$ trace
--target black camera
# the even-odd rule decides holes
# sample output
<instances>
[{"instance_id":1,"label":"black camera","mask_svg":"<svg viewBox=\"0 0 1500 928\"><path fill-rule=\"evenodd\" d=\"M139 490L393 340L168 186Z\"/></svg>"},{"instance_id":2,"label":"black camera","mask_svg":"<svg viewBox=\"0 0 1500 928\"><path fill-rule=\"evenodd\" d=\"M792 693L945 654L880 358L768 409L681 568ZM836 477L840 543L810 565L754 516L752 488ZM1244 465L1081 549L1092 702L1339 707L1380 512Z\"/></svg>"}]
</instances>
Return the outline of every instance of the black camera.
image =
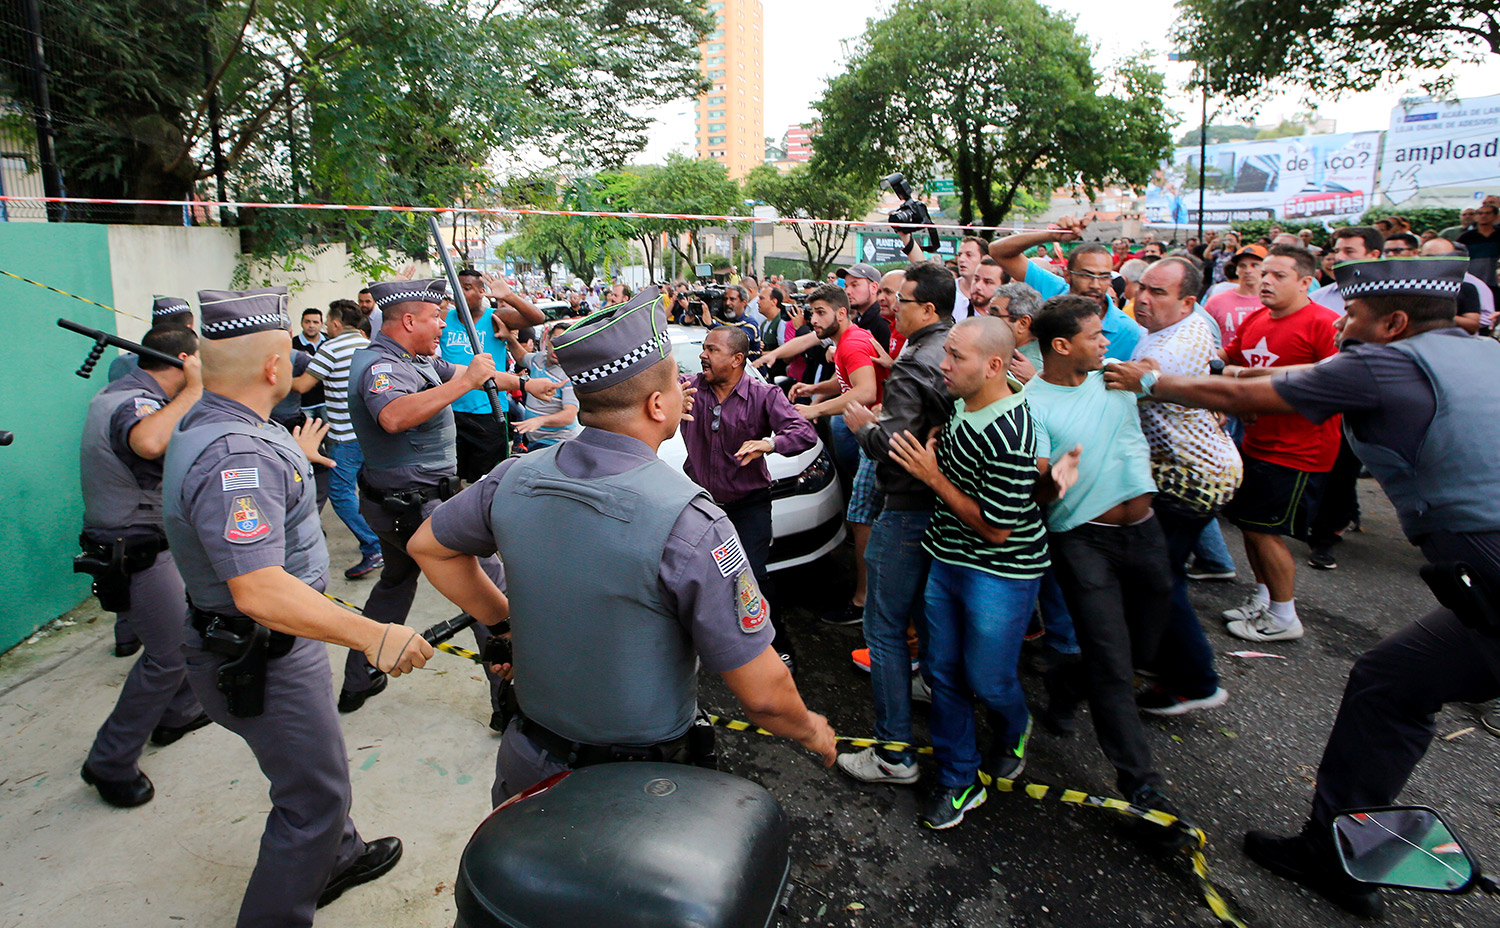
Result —
<instances>
[{"instance_id":1,"label":"black camera","mask_svg":"<svg viewBox=\"0 0 1500 928\"><path fill-rule=\"evenodd\" d=\"M690 301L706 305L713 317L719 319L725 319L724 298L727 289L724 285L708 284L702 286L698 289L688 291L687 296Z\"/></svg>"},{"instance_id":2,"label":"black camera","mask_svg":"<svg viewBox=\"0 0 1500 928\"><path fill-rule=\"evenodd\" d=\"M881 180L881 187L892 191L903 201L900 207L887 215L888 222L897 232L909 232L915 237L924 230L916 227L926 226L927 244L922 248L930 256L936 258L940 247L940 240L936 229L932 228L932 217L925 203L915 198L912 189L902 174L897 172Z\"/></svg>"}]
</instances>

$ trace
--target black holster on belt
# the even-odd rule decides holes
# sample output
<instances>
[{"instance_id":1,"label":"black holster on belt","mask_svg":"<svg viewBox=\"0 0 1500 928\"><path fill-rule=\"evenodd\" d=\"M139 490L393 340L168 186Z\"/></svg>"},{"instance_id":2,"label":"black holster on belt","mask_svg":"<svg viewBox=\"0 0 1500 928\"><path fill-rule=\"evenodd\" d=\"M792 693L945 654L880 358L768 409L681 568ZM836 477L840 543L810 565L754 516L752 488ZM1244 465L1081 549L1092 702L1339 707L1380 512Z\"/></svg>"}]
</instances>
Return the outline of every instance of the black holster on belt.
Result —
<instances>
[{"instance_id":1,"label":"black holster on belt","mask_svg":"<svg viewBox=\"0 0 1500 928\"><path fill-rule=\"evenodd\" d=\"M1463 562L1440 562L1425 564L1420 568L1420 575L1441 605L1453 612L1464 625L1487 635L1500 637L1500 611L1496 608L1497 599L1494 585Z\"/></svg>"},{"instance_id":2,"label":"black holster on belt","mask_svg":"<svg viewBox=\"0 0 1500 928\"><path fill-rule=\"evenodd\" d=\"M168 548L166 540L163 536L141 536L130 538L115 538L108 542L97 542L84 533L79 539L82 553L76 556L73 563L73 573L87 573L93 577L92 591L105 611L117 613L128 611L131 606L129 589L131 575L151 567L160 553Z\"/></svg>"},{"instance_id":3,"label":"black holster on belt","mask_svg":"<svg viewBox=\"0 0 1500 928\"><path fill-rule=\"evenodd\" d=\"M700 715L684 734L674 739L647 746L619 745L599 745L572 741L528 718L518 706L516 712L518 730L556 759L573 769L607 763L642 761L695 765L716 769L717 761L713 746L714 736L712 727Z\"/></svg>"},{"instance_id":4,"label":"black holster on belt","mask_svg":"<svg viewBox=\"0 0 1500 928\"><path fill-rule=\"evenodd\" d=\"M402 491L385 492L373 489L361 479L360 486L362 492L393 516L395 532L403 538L410 538L423 522L422 511L425 502L432 500L446 501L454 495L453 477L442 477L436 487L425 487Z\"/></svg>"},{"instance_id":5,"label":"black holster on belt","mask_svg":"<svg viewBox=\"0 0 1500 928\"><path fill-rule=\"evenodd\" d=\"M228 713L241 718L257 717L264 712L264 694L268 661L286 655L296 640L294 636L272 631L244 616L223 616L192 608L192 623L204 642L204 649L229 659L219 667L216 686L225 697Z\"/></svg>"}]
</instances>

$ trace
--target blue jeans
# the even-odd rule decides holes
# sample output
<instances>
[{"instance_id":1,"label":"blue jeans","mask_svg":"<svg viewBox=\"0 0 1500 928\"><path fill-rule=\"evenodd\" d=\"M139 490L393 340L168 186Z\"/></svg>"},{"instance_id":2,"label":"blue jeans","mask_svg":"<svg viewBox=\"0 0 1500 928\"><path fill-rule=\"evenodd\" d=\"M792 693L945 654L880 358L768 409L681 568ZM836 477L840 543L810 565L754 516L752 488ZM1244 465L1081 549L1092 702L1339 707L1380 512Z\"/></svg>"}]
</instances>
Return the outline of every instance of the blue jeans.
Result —
<instances>
[{"instance_id":1,"label":"blue jeans","mask_svg":"<svg viewBox=\"0 0 1500 928\"><path fill-rule=\"evenodd\" d=\"M1017 671L1020 650L1042 580L1010 580L976 569L932 561L925 593L927 645L921 668L932 689L931 732L941 787L961 787L973 782L982 759L975 740L974 705L976 701L990 711L996 745L1006 749L1016 744L1025 733L1029 714Z\"/></svg>"},{"instance_id":2,"label":"blue jeans","mask_svg":"<svg viewBox=\"0 0 1500 928\"><path fill-rule=\"evenodd\" d=\"M1053 567L1049 567L1041 578L1037 602L1040 609L1044 625L1043 644L1062 655L1078 655L1081 651L1074 627L1073 618L1069 612Z\"/></svg>"},{"instance_id":3,"label":"blue jeans","mask_svg":"<svg viewBox=\"0 0 1500 928\"><path fill-rule=\"evenodd\" d=\"M356 439L350 441L329 441L329 456L338 464L330 473L329 497L336 513L357 539L363 557L371 557L380 553L380 544L378 538L360 512L357 491L357 476L364 463L362 448Z\"/></svg>"},{"instance_id":4,"label":"blue jeans","mask_svg":"<svg viewBox=\"0 0 1500 928\"><path fill-rule=\"evenodd\" d=\"M1194 514L1166 506L1158 501L1155 512L1165 538L1172 579L1171 607L1167 626L1150 667L1158 675L1161 686L1175 695L1196 699L1212 695L1219 687L1214 653L1188 596L1185 563L1187 554L1207 532L1207 526L1219 524L1212 516Z\"/></svg>"},{"instance_id":5,"label":"blue jeans","mask_svg":"<svg viewBox=\"0 0 1500 928\"><path fill-rule=\"evenodd\" d=\"M911 743L912 739L910 657L907 642L908 622L915 625L925 653L926 628L923 597L931 558L920 545L933 513L929 510L885 510L875 519L866 550L867 592L863 629L870 654L875 713L875 735L879 741ZM876 750L889 763L908 763L914 758L913 751Z\"/></svg>"},{"instance_id":6,"label":"blue jeans","mask_svg":"<svg viewBox=\"0 0 1500 928\"><path fill-rule=\"evenodd\" d=\"M1211 518L1205 525L1191 549L1195 559L1195 569L1216 573L1235 573L1237 568L1224 540L1220 524L1216 518Z\"/></svg>"}]
</instances>

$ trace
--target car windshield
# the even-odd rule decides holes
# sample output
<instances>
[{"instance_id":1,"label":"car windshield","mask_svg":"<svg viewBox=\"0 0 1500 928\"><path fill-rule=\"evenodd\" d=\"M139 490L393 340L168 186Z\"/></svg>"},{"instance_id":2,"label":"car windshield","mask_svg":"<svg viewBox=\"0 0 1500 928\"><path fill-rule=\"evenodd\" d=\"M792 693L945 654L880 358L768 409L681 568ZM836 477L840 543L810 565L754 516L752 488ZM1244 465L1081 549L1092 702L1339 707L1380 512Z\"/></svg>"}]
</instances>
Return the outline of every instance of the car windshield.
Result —
<instances>
[{"instance_id":1,"label":"car windshield","mask_svg":"<svg viewBox=\"0 0 1500 928\"><path fill-rule=\"evenodd\" d=\"M684 340L673 340L672 347L673 354L680 374L690 376L700 373L702 369L699 355L702 350L702 339L701 335L695 338Z\"/></svg>"}]
</instances>

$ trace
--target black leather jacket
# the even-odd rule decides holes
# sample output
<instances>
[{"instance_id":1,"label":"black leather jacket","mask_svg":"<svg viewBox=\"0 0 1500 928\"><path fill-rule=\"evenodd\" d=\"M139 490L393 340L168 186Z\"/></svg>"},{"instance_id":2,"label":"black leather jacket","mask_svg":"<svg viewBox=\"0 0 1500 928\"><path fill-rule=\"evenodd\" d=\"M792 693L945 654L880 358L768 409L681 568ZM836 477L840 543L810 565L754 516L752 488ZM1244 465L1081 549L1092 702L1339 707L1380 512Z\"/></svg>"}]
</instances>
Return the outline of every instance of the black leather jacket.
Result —
<instances>
[{"instance_id":1,"label":"black leather jacket","mask_svg":"<svg viewBox=\"0 0 1500 928\"><path fill-rule=\"evenodd\" d=\"M924 443L932 430L946 425L952 417L955 401L947 392L939 366L944 356L944 341L953 324L951 320L943 319L913 333L904 346L884 384L880 419L857 432L855 436L862 449L876 464L877 487L886 495L885 507L894 510L918 510L935 508L936 498L932 490L889 458L891 436L907 431Z\"/></svg>"}]
</instances>

